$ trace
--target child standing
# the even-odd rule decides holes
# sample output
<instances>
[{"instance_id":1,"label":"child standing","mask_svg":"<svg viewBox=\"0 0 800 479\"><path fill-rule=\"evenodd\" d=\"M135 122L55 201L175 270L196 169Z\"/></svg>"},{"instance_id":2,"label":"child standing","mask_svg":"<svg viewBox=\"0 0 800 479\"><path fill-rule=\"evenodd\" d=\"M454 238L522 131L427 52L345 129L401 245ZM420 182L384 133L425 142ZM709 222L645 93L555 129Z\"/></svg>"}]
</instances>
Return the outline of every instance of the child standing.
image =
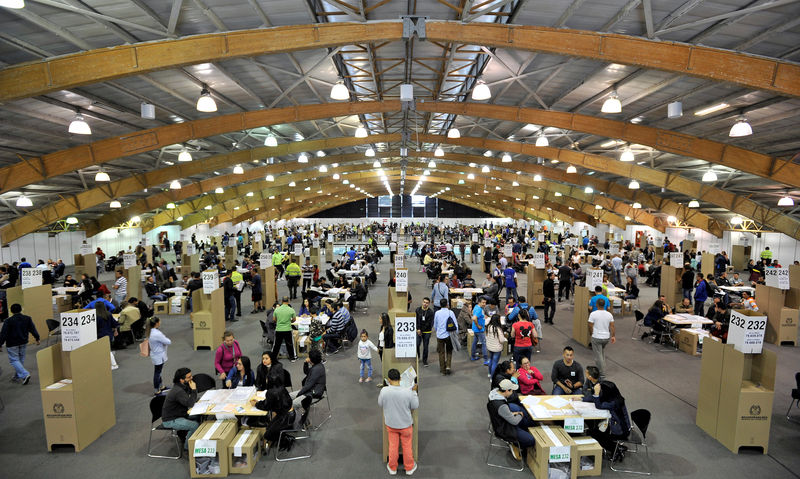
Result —
<instances>
[{"instance_id":1,"label":"child standing","mask_svg":"<svg viewBox=\"0 0 800 479\"><path fill-rule=\"evenodd\" d=\"M371 363L371 350L378 351L378 347L368 339L368 332L363 328L360 335L360 341L358 344L358 351L357 355L360 362L360 372L359 383L372 381L372 377L373 369Z\"/></svg>"}]
</instances>

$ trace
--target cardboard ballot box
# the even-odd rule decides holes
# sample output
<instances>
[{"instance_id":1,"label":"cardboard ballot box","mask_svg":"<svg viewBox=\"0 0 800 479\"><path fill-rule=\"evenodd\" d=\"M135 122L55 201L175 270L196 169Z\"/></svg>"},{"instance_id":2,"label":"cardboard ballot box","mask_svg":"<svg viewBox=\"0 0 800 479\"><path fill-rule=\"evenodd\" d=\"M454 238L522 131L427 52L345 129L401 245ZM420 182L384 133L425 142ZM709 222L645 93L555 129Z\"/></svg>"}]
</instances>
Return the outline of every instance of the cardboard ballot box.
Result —
<instances>
[{"instance_id":1,"label":"cardboard ballot box","mask_svg":"<svg viewBox=\"0 0 800 479\"><path fill-rule=\"evenodd\" d=\"M235 436L238 428L238 423L234 420L217 420L203 422L189 440L189 470L192 478L217 478L226 477L229 472L229 460L228 447Z\"/></svg>"},{"instance_id":2,"label":"cardboard ballot box","mask_svg":"<svg viewBox=\"0 0 800 479\"><path fill-rule=\"evenodd\" d=\"M534 437L535 445L528 450L527 463L536 479L548 479L551 468L565 470L571 479L577 479L577 444L560 426L546 426L532 427L528 430Z\"/></svg>"}]
</instances>

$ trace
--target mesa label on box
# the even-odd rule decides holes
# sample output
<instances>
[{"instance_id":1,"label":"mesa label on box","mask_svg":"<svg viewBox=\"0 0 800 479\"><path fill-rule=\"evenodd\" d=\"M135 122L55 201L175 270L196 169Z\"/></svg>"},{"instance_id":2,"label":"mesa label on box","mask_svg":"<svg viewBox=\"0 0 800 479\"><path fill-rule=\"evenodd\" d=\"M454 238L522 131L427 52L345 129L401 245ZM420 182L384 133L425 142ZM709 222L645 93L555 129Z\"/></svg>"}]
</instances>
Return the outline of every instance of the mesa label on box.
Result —
<instances>
[{"instance_id":1,"label":"mesa label on box","mask_svg":"<svg viewBox=\"0 0 800 479\"><path fill-rule=\"evenodd\" d=\"M549 462L551 463L570 462L571 458L570 450L570 446L554 446L550 447L549 458Z\"/></svg>"},{"instance_id":2,"label":"mesa label on box","mask_svg":"<svg viewBox=\"0 0 800 479\"><path fill-rule=\"evenodd\" d=\"M564 419L564 431L568 433L575 433L582 434L584 431L584 421L583 417L568 417Z\"/></svg>"}]
</instances>

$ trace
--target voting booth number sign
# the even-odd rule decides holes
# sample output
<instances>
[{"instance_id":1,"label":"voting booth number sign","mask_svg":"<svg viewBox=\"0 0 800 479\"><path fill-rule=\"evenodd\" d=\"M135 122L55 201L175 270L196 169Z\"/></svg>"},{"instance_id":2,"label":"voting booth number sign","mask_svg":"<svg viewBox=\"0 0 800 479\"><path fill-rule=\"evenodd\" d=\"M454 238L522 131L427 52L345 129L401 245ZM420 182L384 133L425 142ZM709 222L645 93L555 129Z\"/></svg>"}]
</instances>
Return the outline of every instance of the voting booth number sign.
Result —
<instances>
[{"instance_id":1,"label":"voting booth number sign","mask_svg":"<svg viewBox=\"0 0 800 479\"><path fill-rule=\"evenodd\" d=\"M395 284L397 292L408 292L408 269L402 268L404 269L395 269Z\"/></svg>"},{"instance_id":2,"label":"voting booth number sign","mask_svg":"<svg viewBox=\"0 0 800 479\"><path fill-rule=\"evenodd\" d=\"M731 313L728 336L727 340L728 344L733 344L735 349L746 354L761 354L767 322L767 317L759 313L733 310Z\"/></svg>"},{"instance_id":3,"label":"voting booth number sign","mask_svg":"<svg viewBox=\"0 0 800 479\"><path fill-rule=\"evenodd\" d=\"M397 314L395 320L395 358L407 358L416 356L416 345L417 341L416 326L416 314L406 315Z\"/></svg>"},{"instance_id":4,"label":"voting booth number sign","mask_svg":"<svg viewBox=\"0 0 800 479\"><path fill-rule=\"evenodd\" d=\"M210 294L219 287L219 277L217 271L202 271L203 294Z\"/></svg>"},{"instance_id":5,"label":"voting booth number sign","mask_svg":"<svg viewBox=\"0 0 800 479\"><path fill-rule=\"evenodd\" d=\"M62 347L62 351L71 351L97 340L96 311L92 309L90 310L85 310L61 313L61 325Z\"/></svg>"},{"instance_id":6,"label":"voting booth number sign","mask_svg":"<svg viewBox=\"0 0 800 479\"><path fill-rule=\"evenodd\" d=\"M21 288L24 289L32 287L41 286L43 279L43 270L36 268L24 268L20 270L21 284Z\"/></svg>"}]
</instances>

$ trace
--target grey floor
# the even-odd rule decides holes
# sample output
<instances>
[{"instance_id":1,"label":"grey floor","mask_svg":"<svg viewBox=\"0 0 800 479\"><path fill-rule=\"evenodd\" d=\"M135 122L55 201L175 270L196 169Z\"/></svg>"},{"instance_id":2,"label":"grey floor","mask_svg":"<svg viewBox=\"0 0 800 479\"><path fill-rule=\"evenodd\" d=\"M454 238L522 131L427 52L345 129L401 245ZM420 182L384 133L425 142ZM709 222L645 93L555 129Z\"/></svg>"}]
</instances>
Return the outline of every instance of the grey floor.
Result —
<instances>
[{"instance_id":1,"label":"grey floor","mask_svg":"<svg viewBox=\"0 0 800 479\"><path fill-rule=\"evenodd\" d=\"M659 353L655 346L630 339L632 321L629 316L617 322L619 342L607 348L609 378L618 384L631 410L645 407L654 413L648 437L655 477L720 478L757 477L774 479L800 476L800 425L785 421L795 371L800 370L800 349L767 345L779 355L769 454L733 454L694 425L701 360L682 353ZM149 459L145 454L150 417L148 407L152 392L150 360L139 357L135 348L115 353L120 367L113 373L117 425L82 452L46 452L35 352L38 347L30 347L26 365L34 376L28 387L10 383L9 365L3 358L0 395L6 406L0 413L0 478L82 478L110 474L117 478L188 477L188 460ZM463 352L455 357L452 377L439 376L434 350L431 367L422 369L418 477L522 477L531 471L516 473L487 467L484 462L488 440L485 404L489 386L484 365L468 361ZM313 435L314 455L311 460L282 463L264 457L254 472L255 476L278 475L285 477L380 477L387 474L380 457L382 416L376 402L378 390L373 384L358 384L358 362L353 350L331 356L327 364L328 384L334 417ZM188 316L165 316L163 330L173 341L163 375L167 381L178 367L188 366L195 372L213 373L213 351L192 351L191 328ZM546 325L542 351L532 361L547 377L564 344L576 347L576 359L584 365L591 362L591 352L571 340L572 306L567 301L559 303L554 326ZM242 307L243 319L232 327L246 354L256 362L261 353L259 315L250 315L249 298ZM379 267L379 282L370 292L373 301L368 314L356 315L358 326L377 334L378 315L385 310L389 264L385 260ZM411 287L415 307L429 292L422 275L412 268ZM643 308L655 299L655 289L643 287ZM301 363L286 364L297 383L302 376ZM605 467L603 477L622 476ZM279 282L279 294L286 292L285 282ZM552 387L547 378L545 389Z\"/></svg>"}]
</instances>

